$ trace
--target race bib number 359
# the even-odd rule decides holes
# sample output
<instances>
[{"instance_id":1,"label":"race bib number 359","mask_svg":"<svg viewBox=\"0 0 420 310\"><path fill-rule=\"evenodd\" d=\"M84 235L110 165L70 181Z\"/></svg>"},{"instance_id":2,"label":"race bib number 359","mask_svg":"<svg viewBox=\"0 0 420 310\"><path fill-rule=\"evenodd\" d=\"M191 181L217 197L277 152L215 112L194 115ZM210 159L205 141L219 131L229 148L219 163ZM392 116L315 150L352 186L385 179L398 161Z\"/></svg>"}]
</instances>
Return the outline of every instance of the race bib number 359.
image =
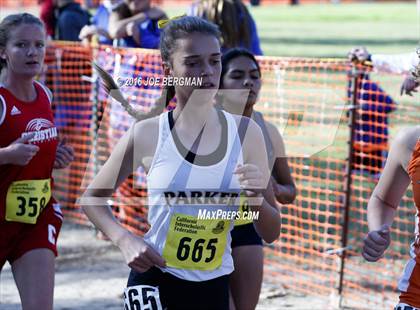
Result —
<instances>
[{"instance_id":1,"label":"race bib number 359","mask_svg":"<svg viewBox=\"0 0 420 310\"><path fill-rule=\"evenodd\" d=\"M174 214L171 220L163 253L163 256L167 262L167 266L176 268L198 270L213 270L221 266L223 254L226 246L227 234L229 231L229 220L217 220L197 219L196 217L183 214Z\"/></svg>"},{"instance_id":2,"label":"race bib number 359","mask_svg":"<svg viewBox=\"0 0 420 310\"><path fill-rule=\"evenodd\" d=\"M6 198L6 220L30 224L35 224L39 215L51 198L51 183L50 179L45 179L41 180L33 180L15 181L9 186Z\"/></svg>"}]
</instances>

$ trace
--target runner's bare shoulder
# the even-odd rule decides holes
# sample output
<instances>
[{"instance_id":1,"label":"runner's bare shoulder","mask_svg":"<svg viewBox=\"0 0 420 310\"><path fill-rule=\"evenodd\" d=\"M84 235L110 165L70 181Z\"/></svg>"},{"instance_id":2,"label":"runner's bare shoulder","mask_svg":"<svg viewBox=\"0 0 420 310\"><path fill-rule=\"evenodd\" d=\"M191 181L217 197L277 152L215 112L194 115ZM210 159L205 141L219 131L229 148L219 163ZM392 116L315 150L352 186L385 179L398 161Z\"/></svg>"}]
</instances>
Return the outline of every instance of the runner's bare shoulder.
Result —
<instances>
[{"instance_id":1,"label":"runner's bare shoulder","mask_svg":"<svg viewBox=\"0 0 420 310\"><path fill-rule=\"evenodd\" d=\"M243 144L242 142L244 159L246 162L248 159L262 156L266 159L267 158L265 145L263 136L262 131L258 124L253 120L245 116L238 115L234 114L231 114L234 118L236 122L238 128L239 128L242 120L248 121L247 127L245 125L246 130L243 136Z\"/></svg>"},{"instance_id":2,"label":"runner's bare shoulder","mask_svg":"<svg viewBox=\"0 0 420 310\"><path fill-rule=\"evenodd\" d=\"M406 169L409 161L411 157L417 142L420 138L420 126L413 126L415 127L410 127L402 129L397 135L394 140L391 147L393 152L399 159L402 166Z\"/></svg>"},{"instance_id":3,"label":"runner's bare shoulder","mask_svg":"<svg viewBox=\"0 0 420 310\"><path fill-rule=\"evenodd\" d=\"M137 122L134 126L134 153L136 159L140 160L142 166L143 166L147 169L155 153L158 142L159 130L159 115L151 118Z\"/></svg>"},{"instance_id":4,"label":"runner's bare shoulder","mask_svg":"<svg viewBox=\"0 0 420 310\"><path fill-rule=\"evenodd\" d=\"M286 154L284 141L282 136L279 131L277 126L273 123L268 121L265 121L266 126L272 143L274 148L276 157L284 157Z\"/></svg>"}]
</instances>

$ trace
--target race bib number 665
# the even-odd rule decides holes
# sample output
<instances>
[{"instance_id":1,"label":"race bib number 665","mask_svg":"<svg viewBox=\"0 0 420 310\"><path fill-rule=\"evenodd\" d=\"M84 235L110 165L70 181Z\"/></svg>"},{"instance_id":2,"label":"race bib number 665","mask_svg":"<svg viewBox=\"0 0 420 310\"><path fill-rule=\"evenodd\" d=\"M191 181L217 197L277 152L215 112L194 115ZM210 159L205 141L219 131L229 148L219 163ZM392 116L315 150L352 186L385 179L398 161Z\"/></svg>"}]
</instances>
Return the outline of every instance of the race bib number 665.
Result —
<instances>
[{"instance_id":1,"label":"race bib number 665","mask_svg":"<svg viewBox=\"0 0 420 310\"><path fill-rule=\"evenodd\" d=\"M166 238L166 242L163 251L163 256L166 260L167 266L177 268L199 270L213 270L219 267L222 263L222 259L225 249L227 241L227 235L229 232L229 220L217 220L199 219L193 216L182 214L175 214L171 220L169 229Z\"/></svg>"},{"instance_id":2,"label":"race bib number 665","mask_svg":"<svg viewBox=\"0 0 420 310\"><path fill-rule=\"evenodd\" d=\"M157 287L150 286L146 285L138 285L129 287L124 290L124 310L162 310L162 306L160 300L159 291Z\"/></svg>"}]
</instances>

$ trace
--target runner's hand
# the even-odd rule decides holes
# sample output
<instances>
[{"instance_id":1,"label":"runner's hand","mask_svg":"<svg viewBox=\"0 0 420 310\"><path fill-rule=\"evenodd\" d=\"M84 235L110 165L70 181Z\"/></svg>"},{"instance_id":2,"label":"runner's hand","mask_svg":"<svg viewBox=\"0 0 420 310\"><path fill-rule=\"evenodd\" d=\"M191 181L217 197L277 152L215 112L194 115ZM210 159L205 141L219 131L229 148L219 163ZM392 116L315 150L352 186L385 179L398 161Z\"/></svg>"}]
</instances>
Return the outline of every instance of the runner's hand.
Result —
<instances>
[{"instance_id":1,"label":"runner's hand","mask_svg":"<svg viewBox=\"0 0 420 310\"><path fill-rule=\"evenodd\" d=\"M23 166L27 165L39 150L39 147L35 145L29 144L29 142L35 135L35 133L32 133L20 138L19 138L13 142L7 147L8 159L8 163L16 165Z\"/></svg>"},{"instance_id":2,"label":"runner's hand","mask_svg":"<svg viewBox=\"0 0 420 310\"><path fill-rule=\"evenodd\" d=\"M79 39L82 40L86 39L90 41L93 35L99 34L96 26L94 25L85 25L81 30L79 34Z\"/></svg>"},{"instance_id":3,"label":"runner's hand","mask_svg":"<svg viewBox=\"0 0 420 310\"><path fill-rule=\"evenodd\" d=\"M140 237L134 235L128 232L116 243L121 250L128 266L138 272L144 272L154 266L162 267L166 267L166 263L164 259L151 247Z\"/></svg>"},{"instance_id":4,"label":"runner's hand","mask_svg":"<svg viewBox=\"0 0 420 310\"><path fill-rule=\"evenodd\" d=\"M261 195L266 188L266 184L264 184L263 176L261 172L258 167L252 164L247 164L243 165L238 165L233 174L237 174L240 184L242 191L243 189L246 195L251 197Z\"/></svg>"},{"instance_id":5,"label":"runner's hand","mask_svg":"<svg viewBox=\"0 0 420 310\"><path fill-rule=\"evenodd\" d=\"M382 258L385 251L390 244L390 227L385 224L378 230L370 231L364 239L364 244L363 248L362 255L367 261L371 262L375 262L381 258Z\"/></svg>"},{"instance_id":6,"label":"runner's hand","mask_svg":"<svg viewBox=\"0 0 420 310\"><path fill-rule=\"evenodd\" d=\"M56 158L54 164L54 169L62 169L67 167L74 159L74 151L72 147L66 143L66 139L64 137L64 139L60 141L60 143L57 148L56 154Z\"/></svg>"},{"instance_id":7,"label":"runner's hand","mask_svg":"<svg viewBox=\"0 0 420 310\"><path fill-rule=\"evenodd\" d=\"M416 82L414 78L410 77L406 77L401 87L400 92L401 97L404 93L410 96L413 96L412 92L417 92L416 88L420 85Z\"/></svg>"}]
</instances>

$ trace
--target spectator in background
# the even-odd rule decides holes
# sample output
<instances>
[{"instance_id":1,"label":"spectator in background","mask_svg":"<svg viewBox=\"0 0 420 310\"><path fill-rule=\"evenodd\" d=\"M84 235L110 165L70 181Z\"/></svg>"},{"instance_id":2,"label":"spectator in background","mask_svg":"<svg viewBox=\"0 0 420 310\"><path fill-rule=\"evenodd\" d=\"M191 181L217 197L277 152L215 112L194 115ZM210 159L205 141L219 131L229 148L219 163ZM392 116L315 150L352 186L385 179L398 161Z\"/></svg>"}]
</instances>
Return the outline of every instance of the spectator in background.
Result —
<instances>
[{"instance_id":1,"label":"spectator in background","mask_svg":"<svg viewBox=\"0 0 420 310\"><path fill-rule=\"evenodd\" d=\"M201 0L201 1L193 3L189 11L189 15L195 15L203 18L218 25L222 35L222 52L235 47L242 47L248 49L253 55L262 55L262 52L255 22L252 17L247 8L241 0L221 0L217 1L209 0Z\"/></svg>"},{"instance_id":2,"label":"spectator in background","mask_svg":"<svg viewBox=\"0 0 420 310\"><path fill-rule=\"evenodd\" d=\"M90 42L93 36L98 36L98 42L101 44L113 45L113 40L110 35L108 30L109 24L109 18L111 14L113 9L117 8L122 2L122 0L104 0L102 4L98 7L96 12L91 21L91 25L87 25L82 28L79 37L82 41L86 40Z\"/></svg>"},{"instance_id":3,"label":"spectator in background","mask_svg":"<svg viewBox=\"0 0 420 310\"><path fill-rule=\"evenodd\" d=\"M168 18L167 17L164 11L156 7L151 7L151 3L150 0L125 0L115 8L110 16L109 23L109 33L112 38L121 40L119 45L126 47L137 47L142 48L159 49L160 31L158 27L158 19Z\"/></svg>"},{"instance_id":4,"label":"spectator in background","mask_svg":"<svg viewBox=\"0 0 420 310\"><path fill-rule=\"evenodd\" d=\"M367 47L354 47L349 52L348 56L351 61L363 62L367 61L371 62L373 67L376 71L397 74L401 74L405 76L405 79L401 86L401 95L406 94L412 96L412 92L415 92L419 84L410 73L419 63L419 58L416 52L392 55L376 54L370 54L366 48Z\"/></svg>"},{"instance_id":5,"label":"spectator in background","mask_svg":"<svg viewBox=\"0 0 420 310\"><path fill-rule=\"evenodd\" d=\"M388 119L387 114L394 110L396 105L392 98L383 91L375 82L371 81L368 74L363 74L359 88L359 102L358 117L356 123L356 140L354 146L356 151L354 160L355 170L363 170L367 171L378 178L381 171L387 154L388 146ZM415 92L419 84L409 72L419 64L419 57L415 52L395 55L370 54L365 47L353 47L348 54L349 60L363 63L367 61L371 63L375 71L382 72L405 75L405 79L401 87L401 95L405 94L412 95L413 90Z\"/></svg>"},{"instance_id":6,"label":"spectator in background","mask_svg":"<svg viewBox=\"0 0 420 310\"><path fill-rule=\"evenodd\" d=\"M353 146L354 150L353 167L353 171L360 171L369 173L374 179L378 179L384 165L385 160L387 156L389 131L388 130L388 114L395 110L397 103L375 82L370 79L369 74L363 74L359 81L358 90L358 106L355 127L355 140ZM352 85L350 81L349 86L349 98L351 98Z\"/></svg>"},{"instance_id":7,"label":"spectator in background","mask_svg":"<svg viewBox=\"0 0 420 310\"><path fill-rule=\"evenodd\" d=\"M356 172L367 172L375 179L379 179L387 155L388 147L388 138L389 134L388 127L388 114L396 109L396 102L375 82L371 80L368 73L364 73L359 80L358 91L358 106L355 127L355 140L353 146L355 151L354 154L352 170ZM389 71L390 65L381 55L370 56L365 48L361 47L359 48L353 48L348 54L349 60L359 62L372 61L374 69L382 71L397 73L395 69ZM351 82L349 82L348 97L351 98L352 88ZM409 67L406 63L404 67ZM398 66L402 66L401 62Z\"/></svg>"},{"instance_id":8,"label":"spectator in background","mask_svg":"<svg viewBox=\"0 0 420 310\"><path fill-rule=\"evenodd\" d=\"M56 19L55 17L54 4L53 0L38 0L38 4L40 5L40 18L43 22L45 26L46 33L49 38L54 38L55 36Z\"/></svg>"},{"instance_id":9,"label":"spectator in background","mask_svg":"<svg viewBox=\"0 0 420 310\"><path fill-rule=\"evenodd\" d=\"M104 2L108 0L84 0L82 1L78 0L86 10L88 10L97 9L100 4L97 2Z\"/></svg>"},{"instance_id":10,"label":"spectator in background","mask_svg":"<svg viewBox=\"0 0 420 310\"><path fill-rule=\"evenodd\" d=\"M88 12L82 8L80 4L75 2L74 0L54 0L55 4L58 9L57 25L56 30L56 39L60 40L71 41L80 41L79 36L81 29L86 25L90 24L90 16Z\"/></svg>"}]
</instances>

